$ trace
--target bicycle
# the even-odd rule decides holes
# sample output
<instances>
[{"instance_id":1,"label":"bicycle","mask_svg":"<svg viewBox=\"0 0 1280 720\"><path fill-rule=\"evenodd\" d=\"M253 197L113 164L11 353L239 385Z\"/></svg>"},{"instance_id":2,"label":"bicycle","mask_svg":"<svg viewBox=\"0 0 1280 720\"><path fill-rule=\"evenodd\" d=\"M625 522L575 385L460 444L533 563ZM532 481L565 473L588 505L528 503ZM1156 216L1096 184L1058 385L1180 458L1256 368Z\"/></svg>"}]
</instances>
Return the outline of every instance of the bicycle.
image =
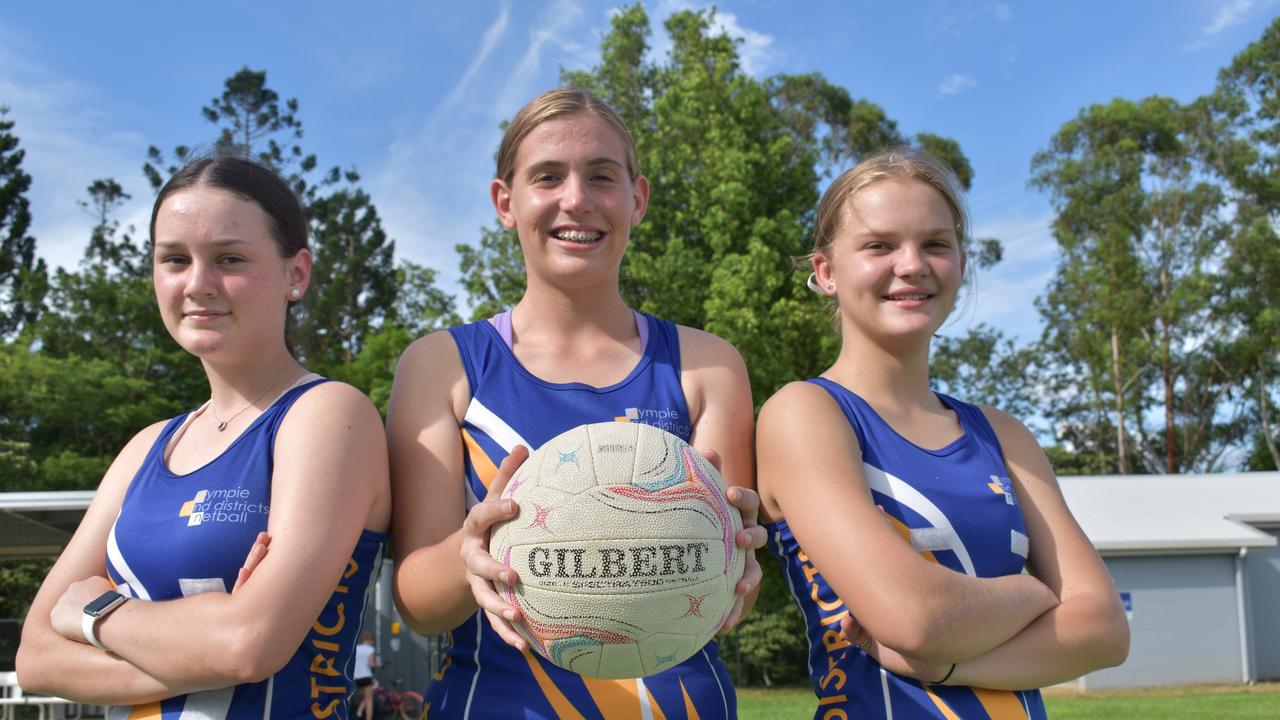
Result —
<instances>
[{"instance_id":1,"label":"bicycle","mask_svg":"<svg viewBox=\"0 0 1280 720\"><path fill-rule=\"evenodd\" d=\"M398 689L403 682L403 678L397 678L391 683L391 687L375 684L373 700L374 708L373 713L375 718L394 717L396 713L401 720L418 720L422 711L424 700L422 695L415 691Z\"/></svg>"}]
</instances>

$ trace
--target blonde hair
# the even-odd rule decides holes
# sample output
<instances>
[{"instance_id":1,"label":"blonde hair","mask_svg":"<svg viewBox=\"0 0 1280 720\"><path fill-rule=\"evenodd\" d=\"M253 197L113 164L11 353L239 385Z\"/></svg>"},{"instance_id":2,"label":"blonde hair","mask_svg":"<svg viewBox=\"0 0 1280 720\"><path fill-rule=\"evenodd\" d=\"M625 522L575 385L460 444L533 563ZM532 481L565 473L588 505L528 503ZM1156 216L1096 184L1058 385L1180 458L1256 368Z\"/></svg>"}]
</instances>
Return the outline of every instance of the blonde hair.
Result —
<instances>
[{"instance_id":1,"label":"blonde hair","mask_svg":"<svg viewBox=\"0 0 1280 720\"><path fill-rule=\"evenodd\" d=\"M875 154L840 175L825 192L818 207L814 233L814 247L807 260L820 253L825 253L843 224L848 205L858 193L876 182L891 179L916 180L930 185L941 194L950 209L960 251L963 259L969 240L969 220L963 197L963 189L956 175L944 162L925 150L908 147L894 147Z\"/></svg>"},{"instance_id":2,"label":"blonde hair","mask_svg":"<svg viewBox=\"0 0 1280 720\"><path fill-rule=\"evenodd\" d=\"M605 102L589 91L573 88L558 88L543 93L532 100L519 111L507 126L498 150L496 162L496 177L510 184L514 175L517 149L524 138L537 127L543 123L561 116L582 113L594 115L608 122L618 133L623 140L627 170L631 178L639 176L640 170L634 138L618 114Z\"/></svg>"}]
</instances>

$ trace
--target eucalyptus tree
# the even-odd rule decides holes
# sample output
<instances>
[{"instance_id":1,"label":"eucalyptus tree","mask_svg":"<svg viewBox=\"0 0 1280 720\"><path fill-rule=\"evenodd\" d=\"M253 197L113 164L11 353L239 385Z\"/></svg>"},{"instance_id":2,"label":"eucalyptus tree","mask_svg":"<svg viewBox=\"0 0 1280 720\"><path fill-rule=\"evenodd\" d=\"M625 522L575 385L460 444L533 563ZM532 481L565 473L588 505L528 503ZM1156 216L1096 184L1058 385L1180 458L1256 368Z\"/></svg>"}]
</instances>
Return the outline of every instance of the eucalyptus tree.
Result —
<instances>
[{"instance_id":1,"label":"eucalyptus tree","mask_svg":"<svg viewBox=\"0 0 1280 720\"><path fill-rule=\"evenodd\" d=\"M1085 108L1054 135L1049 148L1034 156L1032 184L1048 193L1057 211L1053 229L1060 251L1058 270L1038 306L1046 322L1041 348L1056 361L1057 422L1107 428L1113 435L1106 439L1080 426L1073 432L1090 452L1113 459L1116 472L1127 473L1139 466L1147 471L1178 472L1215 467L1230 439L1216 419L1231 385L1226 374L1211 372L1210 347L1215 334L1210 299L1215 267L1221 260L1223 194L1194 159L1193 114L1171 99L1152 97L1138 102L1122 99ZM1159 411L1163 428L1151 431L1150 412ZM1106 407L1106 424L1098 423Z\"/></svg>"}]
</instances>

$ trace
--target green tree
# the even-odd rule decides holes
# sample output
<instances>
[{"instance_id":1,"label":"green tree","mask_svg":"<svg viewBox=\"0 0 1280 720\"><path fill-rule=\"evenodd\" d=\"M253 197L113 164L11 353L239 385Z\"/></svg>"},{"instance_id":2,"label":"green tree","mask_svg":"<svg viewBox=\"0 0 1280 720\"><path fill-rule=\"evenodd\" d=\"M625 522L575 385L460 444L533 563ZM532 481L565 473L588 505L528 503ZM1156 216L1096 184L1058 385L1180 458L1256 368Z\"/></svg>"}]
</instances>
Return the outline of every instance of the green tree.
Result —
<instances>
[{"instance_id":1,"label":"green tree","mask_svg":"<svg viewBox=\"0 0 1280 720\"><path fill-rule=\"evenodd\" d=\"M522 297L525 287L525 270L522 251L515 231L507 229L496 221L492 226L481 229L479 241L474 245L456 244L455 249L459 256L459 265L462 276L461 282L472 307L471 320L489 317L515 304Z\"/></svg>"},{"instance_id":2,"label":"green tree","mask_svg":"<svg viewBox=\"0 0 1280 720\"><path fill-rule=\"evenodd\" d=\"M296 342L302 357L318 371L327 372L354 359L371 329L381 326L393 312L397 291L394 263L394 242L386 236L376 209L368 195L361 190L344 188L311 203L314 263L313 286L303 300L304 318Z\"/></svg>"},{"instance_id":3,"label":"green tree","mask_svg":"<svg viewBox=\"0 0 1280 720\"><path fill-rule=\"evenodd\" d=\"M214 145L215 151L245 154L274 169L288 180L304 205L311 222L312 250L315 263L311 286L298 311L301 321L292 335L301 359L320 372L337 373L340 366L355 361L368 337L393 323L406 305L398 303L400 273L394 260L394 241L386 236L374 200L358 186L359 176L355 169L341 170L336 166L320 174L317 158L299 145L304 133L297 98L284 99L267 83L267 72L244 67L225 81L222 93L202 109L202 116L220 131ZM433 286L434 275L404 270L414 278L413 301L427 303L418 309L425 313L448 305L446 315L452 311L452 299ZM168 164L159 149L152 146L144 169L155 189L191 155L190 147L178 146ZM421 326L421 317L410 321Z\"/></svg>"},{"instance_id":4,"label":"green tree","mask_svg":"<svg viewBox=\"0 0 1280 720\"><path fill-rule=\"evenodd\" d=\"M1280 238L1276 230L1280 227L1280 19L1276 20L1220 73L1214 93L1199 103L1201 154L1228 184L1233 202L1233 230L1227 242L1228 254L1216 295L1221 318L1230 329L1214 345L1224 371L1240 379L1239 395L1247 426L1255 428L1250 468L1280 469L1280 401Z\"/></svg>"},{"instance_id":5,"label":"green tree","mask_svg":"<svg viewBox=\"0 0 1280 720\"><path fill-rule=\"evenodd\" d=\"M1019 417L1026 418L1036 413L1036 399L1032 376L1028 372L1033 356L1031 348L1018 348L997 329L984 324L979 324L962 337L940 337L933 343L930 367L931 382L941 391L961 398L968 402L993 406Z\"/></svg>"},{"instance_id":6,"label":"green tree","mask_svg":"<svg viewBox=\"0 0 1280 720\"><path fill-rule=\"evenodd\" d=\"M1194 153L1194 114L1170 99L1154 97L1138 102L1121 99L1084 109L1054 135L1050 147L1033 158L1033 184L1050 194L1058 212L1053 229L1062 253L1057 274L1038 304L1046 322L1041 351L1056 360L1052 414L1060 424L1092 425L1095 431L1080 430L1078 439L1099 454L1114 458L1116 471L1127 474L1137 463L1148 471L1178 472L1212 468L1231 439L1226 426L1218 421L1230 380L1217 371L1204 349L1213 318L1209 298L1214 279L1209 270L1221 257L1221 189L1206 179ZM1149 431L1149 408L1162 414L1162 432ZM1096 434L1103 425L1115 432L1110 442ZM1109 407L1108 423L1099 423L1102 407Z\"/></svg>"},{"instance_id":7,"label":"green tree","mask_svg":"<svg viewBox=\"0 0 1280 720\"><path fill-rule=\"evenodd\" d=\"M0 436L26 445L25 454L38 470L18 477L25 490L85 489L94 487L114 456L133 434L149 423L193 407L207 391L197 361L178 347L167 333L156 310L146 253L111 217L126 196L118 182L104 178L89 185L88 200L81 204L97 220L77 271L58 270L51 292L52 305L33 329L39 348L11 345L0 351L0 424Z\"/></svg>"},{"instance_id":8,"label":"green tree","mask_svg":"<svg viewBox=\"0 0 1280 720\"><path fill-rule=\"evenodd\" d=\"M282 107L278 93L267 85L267 73L244 67L225 81L223 93L201 109L202 116L221 131L211 147L215 152L229 152L249 156L274 169L290 182L296 194L306 203L313 201L322 187L337 183L344 175L336 165L317 178L312 177L318 165L317 156L305 152L297 142L303 137L303 125L297 114L299 105L297 98L285 100ZM195 147L180 145L174 149L170 160L165 159L162 151L154 146L149 147L144 169L153 190L159 190L165 180L196 155ZM344 174L349 183L359 178L353 169Z\"/></svg>"},{"instance_id":9,"label":"green tree","mask_svg":"<svg viewBox=\"0 0 1280 720\"><path fill-rule=\"evenodd\" d=\"M8 118L9 108L0 104L0 338L11 336L32 324L41 312L44 296L48 286L47 271L44 261L35 255L36 240L29 235L31 216L26 194L32 179L21 167L26 152L19 148L19 139L13 132L16 123Z\"/></svg>"},{"instance_id":10,"label":"green tree","mask_svg":"<svg viewBox=\"0 0 1280 720\"><path fill-rule=\"evenodd\" d=\"M414 338L450 326L463 322L456 312L454 298L438 288L436 284L437 272L432 269L407 260L400 260L395 271L395 283L398 288L397 299L394 311L394 324L404 329Z\"/></svg>"}]
</instances>

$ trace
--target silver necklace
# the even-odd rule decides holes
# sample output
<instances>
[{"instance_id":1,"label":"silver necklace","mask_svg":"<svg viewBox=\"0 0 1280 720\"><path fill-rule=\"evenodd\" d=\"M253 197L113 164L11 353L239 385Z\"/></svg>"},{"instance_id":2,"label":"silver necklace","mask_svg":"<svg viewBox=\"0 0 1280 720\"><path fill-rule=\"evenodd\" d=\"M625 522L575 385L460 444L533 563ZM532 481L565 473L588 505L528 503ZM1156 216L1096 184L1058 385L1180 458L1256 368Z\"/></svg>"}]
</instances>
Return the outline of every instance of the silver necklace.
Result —
<instances>
[{"instance_id":1,"label":"silver necklace","mask_svg":"<svg viewBox=\"0 0 1280 720\"><path fill-rule=\"evenodd\" d=\"M225 420L218 418L214 405L211 398L209 405L209 409L215 420L218 422L217 429L220 432L224 431L229 423L246 410L255 404L273 388L285 374L282 371L262 393L237 411Z\"/></svg>"}]
</instances>

